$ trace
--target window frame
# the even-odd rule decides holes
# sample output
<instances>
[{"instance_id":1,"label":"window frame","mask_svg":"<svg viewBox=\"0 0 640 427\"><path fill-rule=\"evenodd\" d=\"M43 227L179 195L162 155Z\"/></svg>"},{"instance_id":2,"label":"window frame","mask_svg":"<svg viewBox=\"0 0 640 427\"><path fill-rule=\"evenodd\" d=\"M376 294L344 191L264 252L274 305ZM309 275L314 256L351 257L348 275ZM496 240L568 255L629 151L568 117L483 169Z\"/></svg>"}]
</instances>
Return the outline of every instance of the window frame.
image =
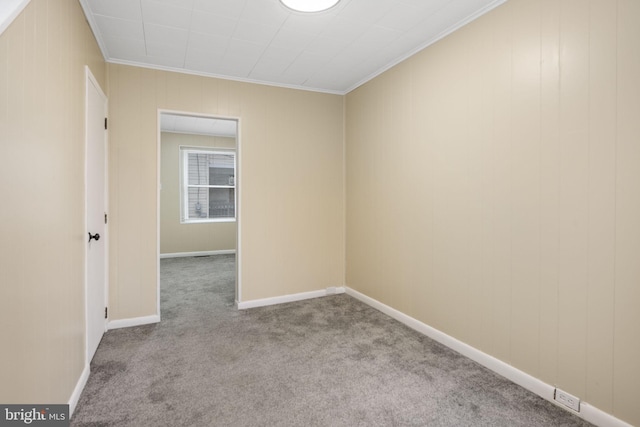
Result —
<instances>
[{"instance_id":1,"label":"window frame","mask_svg":"<svg viewBox=\"0 0 640 427\"><path fill-rule=\"evenodd\" d=\"M180 172L180 224L222 223L237 222L237 217L237 154L236 149L228 148L183 146L179 146ZM233 155L233 161L234 185L201 185L189 184L189 154L212 154ZM189 188L224 188L233 189L234 195L234 217L205 218L188 218L189 208Z\"/></svg>"}]
</instances>

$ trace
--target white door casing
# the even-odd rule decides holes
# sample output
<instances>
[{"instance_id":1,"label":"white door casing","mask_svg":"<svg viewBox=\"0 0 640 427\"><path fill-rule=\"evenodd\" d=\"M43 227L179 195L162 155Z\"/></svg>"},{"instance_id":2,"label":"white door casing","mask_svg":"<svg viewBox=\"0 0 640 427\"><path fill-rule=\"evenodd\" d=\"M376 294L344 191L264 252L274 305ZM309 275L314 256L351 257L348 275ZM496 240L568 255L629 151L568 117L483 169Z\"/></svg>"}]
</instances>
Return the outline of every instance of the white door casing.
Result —
<instances>
[{"instance_id":1,"label":"white door casing","mask_svg":"<svg viewBox=\"0 0 640 427\"><path fill-rule=\"evenodd\" d=\"M86 245L86 277L85 284L86 306L86 344L87 364L91 361L106 329L107 321L106 317L107 297L107 201L107 133L106 129L107 107L107 98L87 66L86 68L86 111L85 184L86 223L85 241Z\"/></svg>"}]
</instances>

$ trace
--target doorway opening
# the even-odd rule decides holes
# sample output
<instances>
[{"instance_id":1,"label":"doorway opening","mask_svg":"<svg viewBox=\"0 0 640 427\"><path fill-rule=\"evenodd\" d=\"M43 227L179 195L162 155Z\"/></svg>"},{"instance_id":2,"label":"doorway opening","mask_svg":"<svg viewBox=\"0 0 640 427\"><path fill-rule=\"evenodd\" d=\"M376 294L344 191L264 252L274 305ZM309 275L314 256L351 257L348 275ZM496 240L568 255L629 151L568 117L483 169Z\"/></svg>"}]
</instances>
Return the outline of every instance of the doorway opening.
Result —
<instances>
[{"instance_id":1,"label":"doorway opening","mask_svg":"<svg viewBox=\"0 0 640 427\"><path fill-rule=\"evenodd\" d=\"M228 267L232 262L234 277L225 279L233 281L234 292L228 294L229 303L235 306L241 301L240 270L240 153L239 118L220 117L188 112L159 110L158 118L158 313L161 313L161 288L163 281L163 270L167 280L175 269L182 270L185 277L201 274L213 274L210 269L217 265L225 265L225 275L229 275Z\"/></svg>"}]
</instances>

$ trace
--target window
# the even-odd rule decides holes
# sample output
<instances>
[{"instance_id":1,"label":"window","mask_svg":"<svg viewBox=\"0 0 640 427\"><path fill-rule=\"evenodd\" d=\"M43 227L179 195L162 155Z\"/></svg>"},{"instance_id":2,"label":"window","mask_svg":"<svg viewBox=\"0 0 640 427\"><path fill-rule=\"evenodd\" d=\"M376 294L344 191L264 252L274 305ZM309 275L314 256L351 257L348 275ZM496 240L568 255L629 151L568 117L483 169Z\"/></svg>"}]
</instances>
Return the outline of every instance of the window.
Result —
<instances>
[{"instance_id":1,"label":"window","mask_svg":"<svg viewBox=\"0 0 640 427\"><path fill-rule=\"evenodd\" d=\"M214 149L198 148L181 148L182 170L181 210L183 223L198 222L234 221L236 208L235 177L236 161L235 152Z\"/></svg>"}]
</instances>

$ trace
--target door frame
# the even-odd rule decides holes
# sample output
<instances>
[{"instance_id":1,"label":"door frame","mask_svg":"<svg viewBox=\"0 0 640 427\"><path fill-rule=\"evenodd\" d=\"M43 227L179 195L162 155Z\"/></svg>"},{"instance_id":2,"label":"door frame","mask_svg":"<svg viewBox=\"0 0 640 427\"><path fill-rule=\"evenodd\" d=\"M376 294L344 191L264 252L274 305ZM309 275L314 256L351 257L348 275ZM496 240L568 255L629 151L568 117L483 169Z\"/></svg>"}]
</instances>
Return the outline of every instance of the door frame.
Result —
<instances>
[{"instance_id":1,"label":"door frame","mask_svg":"<svg viewBox=\"0 0 640 427\"><path fill-rule=\"evenodd\" d=\"M89 357L89 300L88 302L89 290L88 249L85 239L88 227L88 199L87 194L89 190L88 185L88 155L89 133L88 119L89 109L89 85L93 85L104 102L105 110L105 118L108 118L108 98L95 78L89 67L85 65L85 118L84 173L84 227L82 235L84 246L84 269L85 315L85 359L87 366L91 361ZM104 278L104 295L105 307L108 312L109 302L109 233L108 220L104 228L102 239L104 243L104 261L105 265ZM104 179L105 213L109 212L108 206L109 198L109 186L108 129L105 129L104 138L104 163L105 161ZM104 330L107 331L108 327L108 318L104 318Z\"/></svg>"},{"instance_id":2,"label":"door frame","mask_svg":"<svg viewBox=\"0 0 640 427\"><path fill-rule=\"evenodd\" d=\"M156 299L158 319L161 320L160 293L160 241L161 185L161 117L162 113L196 117L236 121L236 174L235 178L236 202L236 249L235 302L236 308L242 300L241 259L242 259L241 242L241 220L242 210L241 206L242 168L241 118L237 117L177 110L165 109L157 109L157 157L156 162L157 168L156 172L157 176L156 191L156 205L157 237L156 242L157 284Z\"/></svg>"}]
</instances>

